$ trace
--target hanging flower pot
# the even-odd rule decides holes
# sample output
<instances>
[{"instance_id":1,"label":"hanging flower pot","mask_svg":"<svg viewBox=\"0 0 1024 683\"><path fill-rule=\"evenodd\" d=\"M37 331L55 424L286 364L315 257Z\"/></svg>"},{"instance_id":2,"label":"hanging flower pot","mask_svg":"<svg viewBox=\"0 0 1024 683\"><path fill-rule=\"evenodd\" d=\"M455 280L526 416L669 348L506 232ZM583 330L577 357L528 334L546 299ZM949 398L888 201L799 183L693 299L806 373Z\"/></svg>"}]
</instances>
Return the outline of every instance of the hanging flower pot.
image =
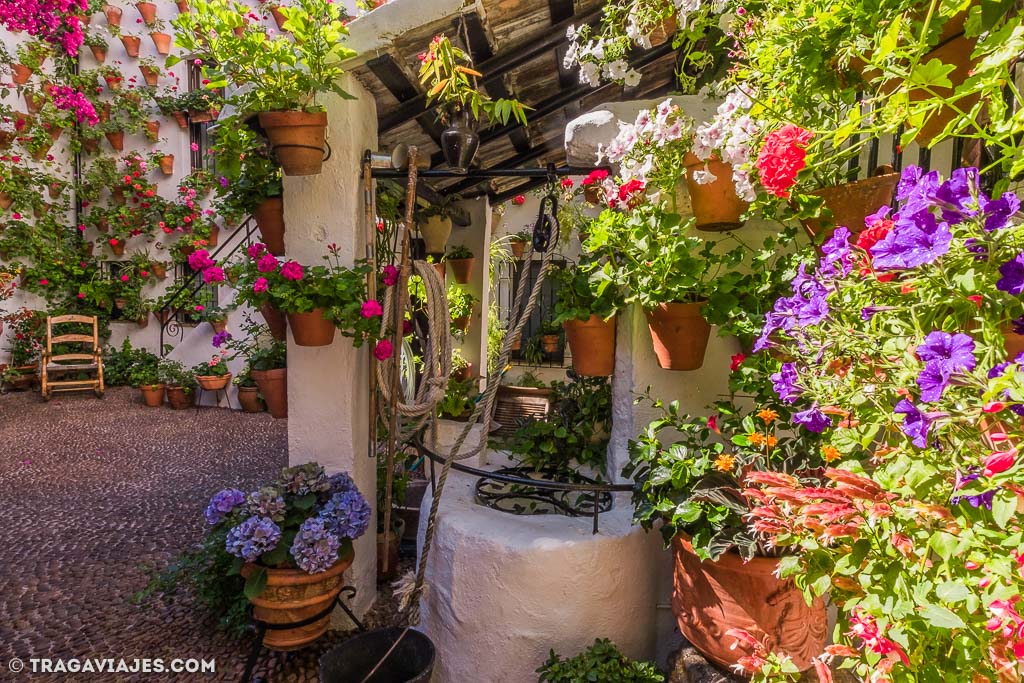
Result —
<instances>
[{"instance_id":1,"label":"hanging flower pot","mask_svg":"<svg viewBox=\"0 0 1024 683\"><path fill-rule=\"evenodd\" d=\"M124 147L124 131L111 131L104 134L112 149L116 151L123 151Z\"/></svg>"},{"instance_id":2,"label":"hanging flower pot","mask_svg":"<svg viewBox=\"0 0 1024 683\"><path fill-rule=\"evenodd\" d=\"M190 13L190 8L187 0L176 0L177 9L179 13Z\"/></svg>"},{"instance_id":3,"label":"hanging flower pot","mask_svg":"<svg viewBox=\"0 0 1024 683\"><path fill-rule=\"evenodd\" d=\"M166 384L155 384L153 385L141 385L140 390L144 405L148 407L161 407L164 402L166 394Z\"/></svg>"},{"instance_id":4,"label":"hanging flower pot","mask_svg":"<svg viewBox=\"0 0 1024 683\"><path fill-rule=\"evenodd\" d=\"M451 170L457 173L466 173L473 162L480 145L480 137L477 131L478 122L471 118L469 110L460 110L449 115L452 124L441 133L441 147L446 161Z\"/></svg>"},{"instance_id":5,"label":"hanging flower pot","mask_svg":"<svg viewBox=\"0 0 1024 683\"><path fill-rule=\"evenodd\" d=\"M472 319L470 315L455 317L452 321L452 325L458 330L463 333L467 333L471 325Z\"/></svg>"},{"instance_id":6,"label":"hanging flower pot","mask_svg":"<svg viewBox=\"0 0 1024 683\"><path fill-rule=\"evenodd\" d=\"M232 377L232 373L228 373L221 375L210 375L196 376L196 380L205 391L219 391L224 389L230 382Z\"/></svg>"},{"instance_id":7,"label":"hanging flower pot","mask_svg":"<svg viewBox=\"0 0 1024 683\"><path fill-rule=\"evenodd\" d=\"M33 73L32 69L21 64L14 64L11 66L12 70L12 78L15 84L22 85L28 83Z\"/></svg>"},{"instance_id":8,"label":"hanging flower pot","mask_svg":"<svg viewBox=\"0 0 1024 683\"><path fill-rule=\"evenodd\" d=\"M114 238L113 238L108 241L108 245L115 256L123 256L126 246L124 241Z\"/></svg>"},{"instance_id":9,"label":"hanging flower pot","mask_svg":"<svg viewBox=\"0 0 1024 683\"><path fill-rule=\"evenodd\" d=\"M320 173L326 150L326 138L327 116L325 112L274 111L259 113L259 123L265 130L275 156L280 164L285 175L294 176L316 175Z\"/></svg>"},{"instance_id":10,"label":"hanging flower pot","mask_svg":"<svg viewBox=\"0 0 1024 683\"><path fill-rule=\"evenodd\" d=\"M55 143L59 140L62 135L64 130L61 126L57 125L49 125L49 133L51 140Z\"/></svg>"},{"instance_id":11,"label":"hanging flower pot","mask_svg":"<svg viewBox=\"0 0 1024 683\"><path fill-rule=\"evenodd\" d=\"M123 12L121 8L111 5L104 5L103 9L107 22L108 26L115 27L119 27L121 24L121 20Z\"/></svg>"},{"instance_id":12,"label":"hanging flower pot","mask_svg":"<svg viewBox=\"0 0 1024 683\"><path fill-rule=\"evenodd\" d=\"M559 345L560 337L556 334L546 334L541 337L542 350L546 354L557 354L559 350Z\"/></svg>"},{"instance_id":13,"label":"hanging flower pot","mask_svg":"<svg viewBox=\"0 0 1024 683\"><path fill-rule=\"evenodd\" d=\"M334 339L336 327L333 322L324 317L325 310L319 308L307 313L287 313L288 325L292 332L293 339L298 346L317 347L330 345Z\"/></svg>"},{"instance_id":14,"label":"hanging flower pot","mask_svg":"<svg viewBox=\"0 0 1024 683\"><path fill-rule=\"evenodd\" d=\"M128 56L134 57L138 57L140 52L141 40L138 36L122 35L120 38Z\"/></svg>"},{"instance_id":15,"label":"hanging flower pot","mask_svg":"<svg viewBox=\"0 0 1024 683\"><path fill-rule=\"evenodd\" d=\"M1006 359L1011 360L1017 357L1020 353L1024 353L1024 334L1017 333L1011 325L1003 330L1003 334L1005 342Z\"/></svg>"},{"instance_id":16,"label":"hanging flower pot","mask_svg":"<svg viewBox=\"0 0 1024 683\"><path fill-rule=\"evenodd\" d=\"M211 122L215 120L217 116L216 110L191 110L189 113L189 117L193 123L200 123Z\"/></svg>"},{"instance_id":17,"label":"hanging flower pot","mask_svg":"<svg viewBox=\"0 0 1024 683\"><path fill-rule=\"evenodd\" d=\"M125 205L127 200L124 187L118 186L111 189L110 193L112 202L120 206Z\"/></svg>"},{"instance_id":18,"label":"hanging flower pot","mask_svg":"<svg viewBox=\"0 0 1024 683\"><path fill-rule=\"evenodd\" d=\"M686 183L698 229L705 231L724 231L736 229L744 224L739 218L747 209L749 205L738 196L735 189L732 166L721 161L716 156L703 161L691 153L687 153L683 160L687 170ZM703 170L710 173L715 179L707 183L696 182Z\"/></svg>"},{"instance_id":19,"label":"hanging flower pot","mask_svg":"<svg viewBox=\"0 0 1024 683\"><path fill-rule=\"evenodd\" d=\"M173 113L173 117L177 123L180 129L188 129L188 119L186 113L183 111L177 111Z\"/></svg>"},{"instance_id":20,"label":"hanging flower pot","mask_svg":"<svg viewBox=\"0 0 1024 683\"><path fill-rule=\"evenodd\" d=\"M244 36L246 26L244 23L243 25L234 27L232 30L235 36L240 38Z\"/></svg>"},{"instance_id":21,"label":"hanging flower pot","mask_svg":"<svg viewBox=\"0 0 1024 683\"><path fill-rule=\"evenodd\" d=\"M282 197L270 197L263 200L253 211L253 215L261 235L261 240L271 254L275 256L283 256L285 252L285 246L284 237L285 229Z\"/></svg>"},{"instance_id":22,"label":"hanging flower pot","mask_svg":"<svg viewBox=\"0 0 1024 683\"><path fill-rule=\"evenodd\" d=\"M812 664L812 658L822 653L828 632L826 609L820 597L808 606L792 579L780 580L774 575L779 559L755 557L746 562L735 552L724 553L717 561L701 561L694 552L688 539L678 536L672 542L675 566L672 606L682 634L698 650L721 667L732 668L745 653L727 633L730 629L744 630L774 653L789 656L798 669L806 671Z\"/></svg>"},{"instance_id":23,"label":"hanging flower pot","mask_svg":"<svg viewBox=\"0 0 1024 683\"><path fill-rule=\"evenodd\" d=\"M437 263L432 264L435 270L438 274L442 283L444 283L446 279L446 265L442 262Z\"/></svg>"},{"instance_id":24,"label":"hanging flower pot","mask_svg":"<svg viewBox=\"0 0 1024 683\"><path fill-rule=\"evenodd\" d=\"M169 55L171 44L171 35L163 32L152 32L149 34L157 52L162 55Z\"/></svg>"},{"instance_id":25,"label":"hanging flower pot","mask_svg":"<svg viewBox=\"0 0 1024 683\"><path fill-rule=\"evenodd\" d=\"M891 167L883 166L876 170L872 177L832 187L818 189L809 194L823 198L825 207L833 213L831 218L802 219L801 223L812 239L819 243L828 239L836 226L847 227L854 236L865 229L865 218L878 211L882 206L891 205L900 174L891 172Z\"/></svg>"},{"instance_id":26,"label":"hanging flower pot","mask_svg":"<svg viewBox=\"0 0 1024 683\"><path fill-rule=\"evenodd\" d=\"M243 386L238 388L237 398L243 412L248 413L257 413L262 412L263 408L259 396L259 388L254 386L250 387Z\"/></svg>"},{"instance_id":27,"label":"hanging flower pot","mask_svg":"<svg viewBox=\"0 0 1024 683\"><path fill-rule=\"evenodd\" d=\"M650 32L647 37L652 48L666 43L677 32L678 26L676 15L673 14L662 21L660 25Z\"/></svg>"},{"instance_id":28,"label":"hanging flower pot","mask_svg":"<svg viewBox=\"0 0 1024 683\"><path fill-rule=\"evenodd\" d=\"M45 102L45 97L42 95L37 95L28 91L25 91L24 96L28 112L33 114L38 113L41 109Z\"/></svg>"},{"instance_id":29,"label":"hanging flower pot","mask_svg":"<svg viewBox=\"0 0 1024 683\"><path fill-rule=\"evenodd\" d=\"M596 315L592 315L585 321L573 320L566 321L563 325L572 356L572 365L577 374L585 376L609 376L614 372L615 358L615 317L605 320Z\"/></svg>"},{"instance_id":30,"label":"hanging flower pot","mask_svg":"<svg viewBox=\"0 0 1024 683\"><path fill-rule=\"evenodd\" d=\"M454 259L446 261L451 267L456 284L468 284L471 276L473 266L475 262L475 258L472 257L464 259Z\"/></svg>"},{"instance_id":31,"label":"hanging flower pot","mask_svg":"<svg viewBox=\"0 0 1024 683\"><path fill-rule=\"evenodd\" d=\"M253 379L256 383L271 415L278 420L288 417L287 388L287 368L260 370L253 369L251 373Z\"/></svg>"},{"instance_id":32,"label":"hanging flower pot","mask_svg":"<svg viewBox=\"0 0 1024 683\"><path fill-rule=\"evenodd\" d=\"M138 2L135 5L145 23L149 25L153 23L155 19L157 9L155 4L151 2L144 1Z\"/></svg>"},{"instance_id":33,"label":"hanging flower pot","mask_svg":"<svg viewBox=\"0 0 1024 683\"><path fill-rule=\"evenodd\" d=\"M261 305L260 310L269 328L273 338L278 341L286 341L287 324L285 315L273 307L268 302Z\"/></svg>"},{"instance_id":34,"label":"hanging flower pot","mask_svg":"<svg viewBox=\"0 0 1024 683\"><path fill-rule=\"evenodd\" d=\"M186 391L183 387L167 387L167 399L173 409L178 410L188 409L194 406L195 398L195 392L190 390Z\"/></svg>"},{"instance_id":35,"label":"hanging flower pot","mask_svg":"<svg viewBox=\"0 0 1024 683\"><path fill-rule=\"evenodd\" d=\"M7 210L13 203L13 199L8 193L4 192L0 192L0 209Z\"/></svg>"},{"instance_id":36,"label":"hanging flower pot","mask_svg":"<svg viewBox=\"0 0 1024 683\"><path fill-rule=\"evenodd\" d=\"M150 262L150 270L157 279L163 280L166 278L167 272L167 268L165 263L159 262Z\"/></svg>"},{"instance_id":37,"label":"hanging flower pot","mask_svg":"<svg viewBox=\"0 0 1024 683\"><path fill-rule=\"evenodd\" d=\"M154 142L158 139L161 123L158 119L153 121L147 121L145 124L147 139Z\"/></svg>"},{"instance_id":38,"label":"hanging flower pot","mask_svg":"<svg viewBox=\"0 0 1024 683\"><path fill-rule=\"evenodd\" d=\"M514 258L519 259L523 259L527 249L528 241L521 239L514 239L510 241L510 249Z\"/></svg>"},{"instance_id":39,"label":"hanging flower pot","mask_svg":"<svg viewBox=\"0 0 1024 683\"><path fill-rule=\"evenodd\" d=\"M435 215L428 218L419 224L419 230L424 240L426 253L431 254L439 254L445 251L447 243L452 231L452 223L450 218L446 216Z\"/></svg>"},{"instance_id":40,"label":"hanging flower pot","mask_svg":"<svg viewBox=\"0 0 1024 683\"><path fill-rule=\"evenodd\" d=\"M139 66L140 71L144 77L146 83L150 86L157 86L160 73L158 68L147 66Z\"/></svg>"},{"instance_id":41,"label":"hanging flower pot","mask_svg":"<svg viewBox=\"0 0 1024 683\"><path fill-rule=\"evenodd\" d=\"M45 143L31 154L34 160L41 161L46 159L53 144L45 144Z\"/></svg>"},{"instance_id":42,"label":"hanging flower pot","mask_svg":"<svg viewBox=\"0 0 1024 683\"><path fill-rule=\"evenodd\" d=\"M336 599L343 585L343 573L352 563L354 554L350 552L325 572L310 574L298 569L261 568L267 572L266 586L259 596L250 600L253 605L253 614L256 619L272 624L288 624L310 618L326 611ZM284 629L267 629L263 639L263 646L271 650L286 651L299 649L316 640L324 634L330 624L330 613L320 619L303 627ZM259 568L254 564L245 564L241 570L242 576L247 578Z\"/></svg>"},{"instance_id":43,"label":"hanging flower pot","mask_svg":"<svg viewBox=\"0 0 1024 683\"><path fill-rule=\"evenodd\" d=\"M279 6L270 6L269 10L279 30L284 31L284 25L287 20L284 14L280 10Z\"/></svg>"},{"instance_id":44,"label":"hanging flower pot","mask_svg":"<svg viewBox=\"0 0 1024 683\"><path fill-rule=\"evenodd\" d=\"M55 199L59 198L62 193L64 189L64 183L59 181L55 181L50 183L49 183L47 187L48 193L51 199Z\"/></svg>"},{"instance_id":45,"label":"hanging flower pot","mask_svg":"<svg viewBox=\"0 0 1024 683\"><path fill-rule=\"evenodd\" d=\"M226 330L228 322L227 318L222 318L224 319L210 320L209 322L215 334L219 334L224 332Z\"/></svg>"},{"instance_id":46,"label":"hanging flower pot","mask_svg":"<svg viewBox=\"0 0 1024 683\"><path fill-rule=\"evenodd\" d=\"M0 148L5 149L11 148L10 147L17 135L16 133L12 131L0 130Z\"/></svg>"},{"instance_id":47,"label":"hanging flower pot","mask_svg":"<svg viewBox=\"0 0 1024 683\"><path fill-rule=\"evenodd\" d=\"M147 312L142 314L135 321L137 326L141 329L147 328L149 321Z\"/></svg>"},{"instance_id":48,"label":"hanging flower pot","mask_svg":"<svg viewBox=\"0 0 1024 683\"><path fill-rule=\"evenodd\" d=\"M700 313L704 303L687 303L672 302L659 304L653 309L645 311L659 365L663 369L682 371L698 370L702 365L711 330L710 326Z\"/></svg>"},{"instance_id":49,"label":"hanging flower pot","mask_svg":"<svg viewBox=\"0 0 1024 683\"><path fill-rule=\"evenodd\" d=\"M174 154L162 155L159 163L161 171L165 176L169 176L173 174L174 170Z\"/></svg>"},{"instance_id":50,"label":"hanging flower pot","mask_svg":"<svg viewBox=\"0 0 1024 683\"><path fill-rule=\"evenodd\" d=\"M90 49L95 59L98 63L103 64L105 61L107 54L107 48L102 46L90 45Z\"/></svg>"},{"instance_id":51,"label":"hanging flower pot","mask_svg":"<svg viewBox=\"0 0 1024 683\"><path fill-rule=\"evenodd\" d=\"M153 313L154 317L162 324L160 325L165 325L173 318L175 314L175 310L170 308L166 308L160 310Z\"/></svg>"}]
</instances>

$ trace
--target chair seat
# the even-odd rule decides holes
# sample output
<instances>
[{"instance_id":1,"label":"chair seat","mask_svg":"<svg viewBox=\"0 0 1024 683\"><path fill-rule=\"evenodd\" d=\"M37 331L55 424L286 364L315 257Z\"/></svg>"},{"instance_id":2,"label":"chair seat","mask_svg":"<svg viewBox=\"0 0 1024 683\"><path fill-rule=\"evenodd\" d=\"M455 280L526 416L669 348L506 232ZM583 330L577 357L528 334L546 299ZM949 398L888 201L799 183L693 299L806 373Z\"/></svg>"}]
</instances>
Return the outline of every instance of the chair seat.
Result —
<instances>
[{"instance_id":1,"label":"chair seat","mask_svg":"<svg viewBox=\"0 0 1024 683\"><path fill-rule=\"evenodd\" d=\"M73 364L48 363L46 367L49 372L70 371L68 372L97 370L99 365L95 363Z\"/></svg>"}]
</instances>

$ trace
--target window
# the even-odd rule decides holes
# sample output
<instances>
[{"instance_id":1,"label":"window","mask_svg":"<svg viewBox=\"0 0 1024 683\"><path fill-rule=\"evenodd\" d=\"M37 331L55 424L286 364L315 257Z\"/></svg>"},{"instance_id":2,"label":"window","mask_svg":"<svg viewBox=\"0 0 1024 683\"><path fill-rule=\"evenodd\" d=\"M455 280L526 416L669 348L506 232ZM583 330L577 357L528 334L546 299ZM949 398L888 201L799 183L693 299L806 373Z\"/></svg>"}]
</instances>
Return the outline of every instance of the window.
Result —
<instances>
[{"instance_id":1,"label":"window","mask_svg":"<svg viewBox=\"0 0 1024 683\"><path fill-rule=\"evenodd\" d=\"M189 123L191 170L207 170L214 174L215 170L214 158L207 153L210 148L210 136L209 129L212 121L197 120L190 114ZM188 86L190 92L202 88L201 66L190 62L188 68Z\"/></svg>"},{"instance_id":2,"label":"window","mask_svg":"<svg viewBox=\"0 0 1024 683\"><path fill-rule=\"evenodd\" d=\"M519 349L511 352L511 363L516 364L547 367L564 367L566 360L564 335L558 335L557 347L545 346L542 336L542 324L552 319L556 292L556 285L550 275L544 282L536 305L521 334ZM522 276L527 278L523 305L541 273L542 260L533 261L516 261L503 272L499 280L499 298L503 318L507 320ZM566 267L565 260L551 260L551 269L560 269Z\"/></svg>"}]
</instances>

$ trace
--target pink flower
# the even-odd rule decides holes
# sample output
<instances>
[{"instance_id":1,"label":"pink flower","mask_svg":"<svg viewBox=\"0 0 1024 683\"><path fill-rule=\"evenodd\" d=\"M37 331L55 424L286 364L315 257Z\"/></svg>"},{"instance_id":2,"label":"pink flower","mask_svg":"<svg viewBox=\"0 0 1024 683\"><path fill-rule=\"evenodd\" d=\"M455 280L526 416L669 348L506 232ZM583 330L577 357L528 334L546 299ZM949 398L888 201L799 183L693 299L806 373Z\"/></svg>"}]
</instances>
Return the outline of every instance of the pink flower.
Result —
<instances>
[{"instance_id":1,"label":"pink flower","mask_svg":"<svg viewBox=\"0 0 1024 683\"><path fill-rule=\"evenodd\" d=\"M256 243L249 246L247 250L250 259L254 260L258 260L267 250L265 245L261 243Z\"/></svg>"},{"instance_id":2,"label":"pink flower","mask_svg":"<svg viewBox=\"0 0 1024 683\"><path fill-rule=\"evenodd\" d=\"M574 185L574 181L570 178L564 178L561 182L561 187L567 189L571 189Z\"/></svg>"},{"instance_id":3,"label":"pink flower","mask_svg":"<svg viewBox=\"0 0 1024 683\"><path fill-rule=\"evenodd\" d=\"M77 298L80 299L85 299L85 295L82 291L77 294Z\"/></svg>"},{"instance_id":4,"label":"pink flower","mask_svg":"<svg viewBox=\"0 0 1024 683\"><path fill-rule=\"evenodd\" d=\"M512 199L512 203L517 206L522 206L525 202L525 195L517 195Z\"/></svg>"},{"instance_id":5,"label":"pink flower","mask_svg":"<svg viewBox=\"0 0 1024 683\"><path fill-rule=\"evenodd\" d=\"M984 467L983 473L987 478L1003 472L1013 467L1017 453L1016 447L1008 450L993 453L986 458L983 463Z\"/></svg>"},{"instance_id":6,"label":"pink flower","mask_svg":"<svg viewBox=\"0 0 1024 683\"><path fill-rule=\"evenodd\" d=\"M786 124L781 128L767 135L756 160L755 165L760 175L762 185L770 193L781 198L789 198L789 190L796 182L797 175L806 165L806 147L814 133L793 124Z\"/></svg>"},{"instance_id":7,"label":"pink flower","mask_svg":"<svg viewBox=\"0 0 1024 683\"><path fill-rule=\"evenodd\" d=\"M203 281L207 284L223 282L225 279L225 275L223 269L219 267L214 266L206 269L203 273Z\"/></svg>"},{"instance_id":8,"label":"pink flower","mask_svg":"<svg viewBox=\"0 0 1024 683\"><path fill-rule=\"evenodd\" d=\"M260 277L253 283L253 289L254 293L260 293L268 291L268 281L265 277Z\"/></svg>"},{"instance_id":9,"label":"pink flower","mask_svg":"<svg viewBox=\"0 0 1024 683\"><path fill-rule=\"evenodd\" d=\"M742 352L731 356L730 371L736 371L742 364L746 357Z\"/></svg>"},{"instance_id":10,"label":"pink flower","mask_svg":"<svg viewBox=\"0 0 1024 683\"><path fill-rule=\"evenodd\" d=\"M271 254L267 253L260 258L257 265L257 270L262 273L269 273L277 270L279 263L276 257Z\"/></svg>"},{"instance_id":11,"label":"pink flower","mask_svg":"<svg viewBox=\"0 0 1024 683\"><path fill-rule=\"evenodd\" d=\"M44 278L39 280L39 284L45 286L49 284L49 281L46 279Z\"/></svg>"},{"instance_id":12,"label":"pink flower","mask_svg":"<svg viewBox=\"0 0 1024 683\"><path fill-rule=\"evenodd\" d=\"M189 267L196 271L202 271L210 267L214 266L216 262L212 259L207 251L200 249L189 255L188 259Z\"/></svg>"},{"instance_id":13,"label":"pink flower","mask_svg":"<svg viewBox=\"0 0 1024 683\"><path fill-rule=\"evenodd\" d=\"M391 342L387 339L378 340L373 352L377 360L383 361L391 357L393 350Z\"/></svg>"},{"instance_id":14,"label":"pink flower","mask_svg":"<svg viewBox=\"0 0 1024 683\"><path fill-rule=\"evenodd\" d=\"M197 312L201 312L205 310L204 306L200 304L196 304L198 305L195 305L194 310Z\"/></svg>"},{"instance_id":15,"label":"pink flower","mask_svg":"<svg viewBox=\"0 0 1024 683\"><path fill-rule=\"evenodd\" d=\"M393 286L398 282L399 271L397 267L389 264L383 268L383 281L386 286Z\"/></svg>"},{"instance_id":16,"label":"pink flower","mask_svg":"<svg viewBox=\"0 0 1024 683\"><path fill-rule=\"evenodd\" d=\"M294 281L302 280L304 274L302 266L298 263L294 261L290 261L281 266L281 275L286 279Z\"/></svg>"},{"instance_id":17,"label":"pink flower","mask_svg":"<svg viewBox=\"0 0 1024 683\"><path fill-rule=\"evenodd\" d=\"M130 278L129 277L127 274L123 274L125 275L121 275L120 280L123 282L128 282Z\"/></svg>"},{"instance_id":18,"label":"pink flower","mask_svg":"<svg viewBox=\"0 0 1024 683\"><path fill-rule=\"evenodd\" d=\"M361 309L361 313L362 317L369 319L383 314L383 310L381 304L376 300L371 299L363 303Z\"/></svg>"}]
</instances>

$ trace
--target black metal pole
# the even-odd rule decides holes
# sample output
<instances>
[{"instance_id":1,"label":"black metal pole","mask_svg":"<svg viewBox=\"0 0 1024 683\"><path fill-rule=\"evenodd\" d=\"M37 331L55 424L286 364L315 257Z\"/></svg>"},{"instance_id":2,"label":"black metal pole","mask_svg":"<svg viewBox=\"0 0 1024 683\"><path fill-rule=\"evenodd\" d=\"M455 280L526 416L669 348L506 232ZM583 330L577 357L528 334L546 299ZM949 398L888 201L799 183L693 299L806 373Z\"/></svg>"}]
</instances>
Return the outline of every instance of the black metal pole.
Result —
<instances>
[{"instance_id":1,"label":"black metal pole","mask_svg":"<svg viewBox=\"0 0 1024 683\"><path fill-rule=\"evenodd\" d=\"M554 169L544 168L502 168L472 169L465 173L457 173L448 169L437 169L420 171L418 175L422 178L451 178L474 179L511 178L546 178L552 173L557 176L565 176L586 175L596 169L592 167L582 167L565 166ZM380 179L391 179L404 178L406 172L401 170L379 168L371 170L373 177Z\"/></svg>"}]
</instances>

